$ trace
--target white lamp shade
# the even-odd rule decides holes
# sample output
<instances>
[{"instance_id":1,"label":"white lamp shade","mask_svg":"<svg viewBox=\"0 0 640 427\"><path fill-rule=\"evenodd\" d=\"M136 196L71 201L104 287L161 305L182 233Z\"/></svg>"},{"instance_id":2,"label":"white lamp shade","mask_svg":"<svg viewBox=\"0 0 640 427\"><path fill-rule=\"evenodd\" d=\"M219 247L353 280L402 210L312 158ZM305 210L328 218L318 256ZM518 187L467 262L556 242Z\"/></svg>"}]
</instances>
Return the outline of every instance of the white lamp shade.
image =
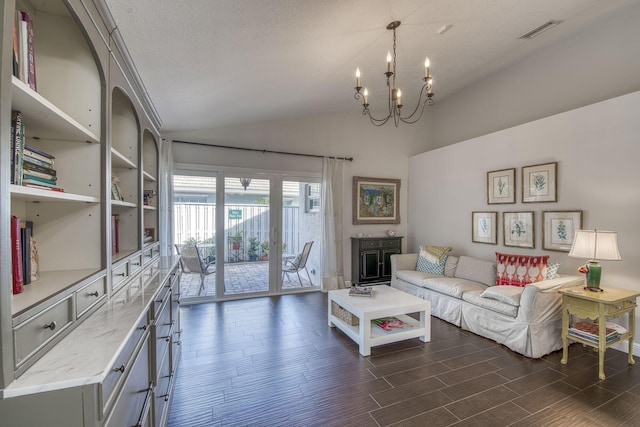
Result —
<instances>
[{"instance_id":1,"label":"white lamp shade","mask_svg":"<svg viewBox=\"0 0 640 427\"><path fill-rule=\"evenodd\" d=\"M576 230L573 244L569 254L570 257L580 258L594 260L621 260L617 242L617 233L612 231L588 230Z\"/></svg>"}]
</instances>

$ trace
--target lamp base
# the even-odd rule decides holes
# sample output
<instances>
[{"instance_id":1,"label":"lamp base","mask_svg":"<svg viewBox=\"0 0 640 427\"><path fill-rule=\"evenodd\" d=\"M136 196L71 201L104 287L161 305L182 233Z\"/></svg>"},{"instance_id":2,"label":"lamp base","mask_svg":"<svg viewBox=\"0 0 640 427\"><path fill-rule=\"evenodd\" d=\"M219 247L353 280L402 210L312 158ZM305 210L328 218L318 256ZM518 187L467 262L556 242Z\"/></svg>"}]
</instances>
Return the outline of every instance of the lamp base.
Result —
<instances>
[{"instance_id":1,"label":"lamp base","mask_svg":"<svg viewBox=\"0 0 640 427\"><path fill-rule=\"evenodd\" d=\"M599 288L600 284L601 274L602 268L598 262L594 260L589 260L586 264L587 270L586 277L587 289L598 292L603 291Z\"/></svg>"}]
</instances>

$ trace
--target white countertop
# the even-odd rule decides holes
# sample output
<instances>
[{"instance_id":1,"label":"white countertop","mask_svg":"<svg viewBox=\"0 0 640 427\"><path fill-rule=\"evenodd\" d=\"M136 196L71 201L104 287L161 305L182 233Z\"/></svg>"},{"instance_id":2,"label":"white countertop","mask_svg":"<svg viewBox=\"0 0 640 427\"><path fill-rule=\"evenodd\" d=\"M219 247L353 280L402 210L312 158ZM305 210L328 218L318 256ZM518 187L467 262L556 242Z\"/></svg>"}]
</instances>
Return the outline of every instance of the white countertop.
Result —
<instances>
[{"instance_id":1,"label":"white countertop","mask_svg":"<svg viewBox=\"0 0 640 427\"><path fill-rule=\"evenodd\" d=\"M131 288L131 293L125 288L120 290L57 344L16 380L3 390L3 396L7 398L102 382L135 327L146 314L152 299L177 262L177 257L161 257L159 268L148 267L140 272L147 271L150 276L140 289ZM130 283L136 283L134 278Z\"/></svg>"}]
</instances>

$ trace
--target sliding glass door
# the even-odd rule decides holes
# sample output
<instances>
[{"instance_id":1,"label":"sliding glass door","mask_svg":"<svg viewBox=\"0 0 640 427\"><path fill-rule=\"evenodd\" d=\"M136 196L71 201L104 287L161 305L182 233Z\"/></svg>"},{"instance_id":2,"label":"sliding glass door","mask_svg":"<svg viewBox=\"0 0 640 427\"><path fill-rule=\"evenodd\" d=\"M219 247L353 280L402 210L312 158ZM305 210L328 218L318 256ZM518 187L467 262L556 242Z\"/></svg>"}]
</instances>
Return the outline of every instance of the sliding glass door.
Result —
<instances>
[{"instance_id":1,"label":"sliding glass door","mask_svg":"<svg viewBox=\"0 0 640 427\"><path fill-rule=\"evenodd\" d=\"M176 250L195 245L205 272L194 272L184 268L182 297L209 300L295 292L318 288L321 278L320 212L319 205L320 183L312 179L287 177L280 175L234 171L200 172L186 172L174 175L174 222Z\"/></svg>"}]
</instances>

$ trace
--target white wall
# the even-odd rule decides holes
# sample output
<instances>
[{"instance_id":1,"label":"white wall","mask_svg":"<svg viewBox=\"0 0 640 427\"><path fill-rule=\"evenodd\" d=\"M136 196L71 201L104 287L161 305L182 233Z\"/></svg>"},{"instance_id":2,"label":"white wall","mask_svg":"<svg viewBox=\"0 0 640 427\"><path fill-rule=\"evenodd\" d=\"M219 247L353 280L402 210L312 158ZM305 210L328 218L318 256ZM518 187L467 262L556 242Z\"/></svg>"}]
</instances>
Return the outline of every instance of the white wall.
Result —
<instances>
[{"instance_id":1,"label":"white wall","mask_svg":"<svg viewBox=\"0 0 640 427\"><path fill-rule=\"evenodd\" d=\"M408 157L424 150L430 118L423 118L421 123L395 128L391 123L383 127L375 127L360 114L358 106L354 102L354 110L352 114L266 122L164 135L167 139L202 142L233 146L355 158L353 162L347 162L345 172L344 223L345 239L343 244L345 280L351 279L350 237L362 232L366 234L383 235L387 229L394 228L400 236L406 236ZM174 162L267 170L321 174L322 159L204 147L173 143ZM353 176L359 176L401 179L400 204L401 225L353 225L351 213L352 195L351 183Z\"/></svg>"},{"instance_id":2,"label":"white wall","mask_svg":"<svg viewBox=\"0 0 640 427\"><path fill-rule=\"evenodd\" d=\"M635 3L589 27L577 35L547 47L497 72L485 79L438 102L431 113L434 125L428 148L435 148L524 123L628 93L640 90L640 4ZM539 38L551 34L552 30L539 36Z\"/></svg>"},{"instance_id":3,"label":"white wall","mask_svg":"<svg viewBox=\"0 0 640 427\"><path fill-rule=\"evenodd\" d=\"M617 230L622 262L603 261L602 284L631 289L640 290L640 168L638 164L640 157L640 91L630 94L521 125L414 156L410 159L409 188L409 250L415 251L419 244L451 245L454 253L474 256L485 259L495 259L494 251L529 254L548 253L553 261L561 261L560 273L578 275L577 268L584 261L568 257L566 252L542 252L542 210L583 210L583 229ZM558 203L521 203L521 167L552 161L558 162ZM503 211L535 211L535 250L503 247L502 215ZM488 205L486 201L486 172L516 167L516 205ZM471 243L471 211L499 211L498 245Z\"/></svg>"}]
</instances>

